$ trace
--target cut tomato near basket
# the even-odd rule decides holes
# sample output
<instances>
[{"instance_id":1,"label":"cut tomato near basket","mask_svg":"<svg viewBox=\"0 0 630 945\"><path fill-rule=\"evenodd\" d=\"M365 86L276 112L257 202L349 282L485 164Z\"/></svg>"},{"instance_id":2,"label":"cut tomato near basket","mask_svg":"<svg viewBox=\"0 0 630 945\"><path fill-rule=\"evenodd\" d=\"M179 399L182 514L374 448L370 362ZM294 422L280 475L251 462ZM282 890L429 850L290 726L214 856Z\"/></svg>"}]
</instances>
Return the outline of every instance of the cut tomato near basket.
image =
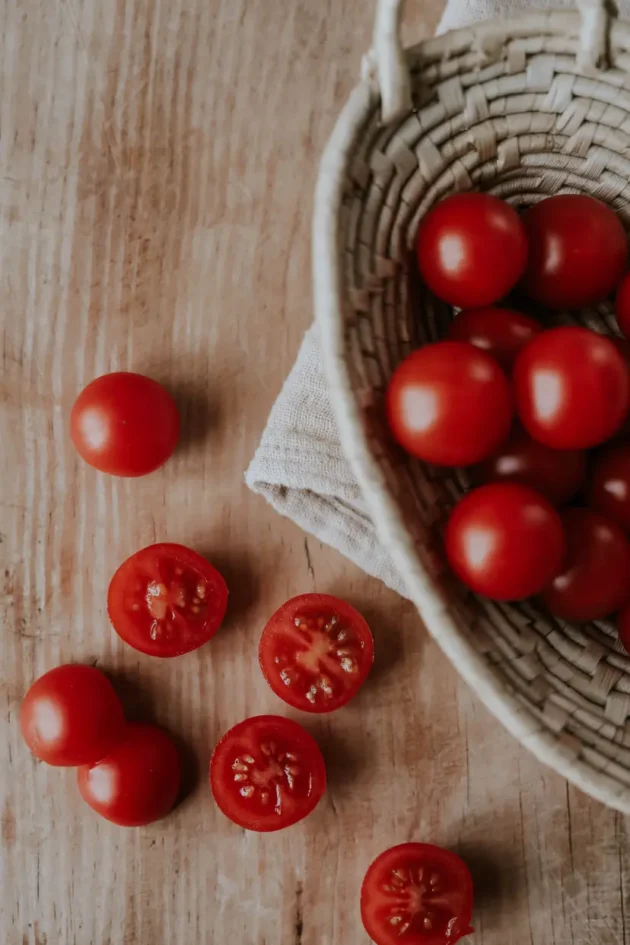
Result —
<instances>
[{"instance_id":1,"label":"cut tomato near basket","mask_svg":"<svg viewBox=\"0 0 630 945\"><path fill-rule=\"evenodd\" d=\"M122 639L137 650L149 655L161 657L174 657L196 649L211 639L220 627L227 607L228 591L224 579L216 568L192 549L173 543L159 543L144 548L132 555L118 568L111 581L108 593L108 613L112 626Z\"/></svg>"},{"instance_id":2,"label":"cut tomato near basket","mask_svg":"<svg viewBox=\"0 0 630 945\"><path fill-rule=\"evenodd\" d=\"M494 358L504 370L509 371L521 349L543 330L540 324L528 316L513 309L489 306L479 308L462 310L448 326L447 337L451 340L467 342L485 351Z\"/></svg>"},{"instance_id":3,"label":"cut tomato near basket","mask_svg":"<svg viewBox=\"0 0 630 945\"><path fill-rule=\"evenodd\" d=\"M603 449L593 462L589 494L589 502L590 506L622 527L626 532L630 532L630 444L619 444Z\"/></svg>"},{"instance_id":4,"label":"cut tomato near basket","mask_svg":"<svg viewBox=\"0 0 630 945\"><path fill-rule=\"evenodd\" d=\"M318 745L309 733L295 721L283 717L267 715L249 718L229 730L216 745L210 764L210 786L217 805L226 816L236 824L246 829L261 832L275 831L295 824L312 812L325 792L326 784L325 763Z\"/></svg>"},{"instance_id":5,"label":"cut tomato near basket","mask_svg":"<svg viewBox=\"0 0 630 945\"><path fill-rule=\"evenodd\" d=\"M364 618L348 603L330 595L311 593L298 596L288 601L273 614L262 633L259 650L260 665L265 678L275 693L285 702L295 708L310 712L319 713L332 711L344 705L356 694L368 675L374 659L374 647L372 634Z\"/></svg>"},{"instance_id":6,"label":"cut tomato near basket","mask_svg":"<svg viewBox=\"0 0 630 945\"><path fill-rule=\"evenodd\" d=\"M569 508L563 514L562 519L567 545L567 551L562 567L542 595L542 601L551 614L569 621L586 621L604 618L617 611L630 601L630 544L622 530L611 520L589 509L583 508Z\"/></svg>"},{"instance_id":7,"label":"cut tomato near basket","mask_svg":"<svg viewBox=\"0 0 630 945\"><path fill-rule=\"evenodd\" d=\"M366 932L377 945L452 945L473 930L470 925L473 907L473 884L469 869L461 858L454 853L433 845L410 842L393 847L382 853L370 866L364 879L361 891L361 915Z\"/></svg>"}]
</instances>

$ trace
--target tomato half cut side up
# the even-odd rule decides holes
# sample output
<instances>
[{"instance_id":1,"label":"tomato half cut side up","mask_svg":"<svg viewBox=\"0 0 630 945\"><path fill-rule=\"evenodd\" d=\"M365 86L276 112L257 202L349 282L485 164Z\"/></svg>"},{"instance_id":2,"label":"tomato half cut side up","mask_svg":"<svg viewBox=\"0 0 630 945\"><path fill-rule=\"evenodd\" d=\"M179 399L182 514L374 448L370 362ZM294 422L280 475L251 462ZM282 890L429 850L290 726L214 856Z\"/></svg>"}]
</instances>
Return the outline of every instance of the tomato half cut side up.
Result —
<instances>
[{"instance_id":1,"label":"tomato half cut side up","mask_svg":"<svg viewBox=\"0 0 630 945\"><path fill-rule=\"evenodd\" d=\"M362 616L349 604L331 595L309 593L292 598L276 611L267 624L261 637L259 655L262 672L273 691L286 703L295 708L314 713L330 712L343 706L356 694L368 675L374 659L374 644L370 628Z\"/></svg>"},{"instance_id":2,"label":"tomato half cut side up","mask_svg":"<svg viewBox=\"0 0 630 945\"><path fill-rule=\"evenodd\" d=\"M312 812L325 792L326 784L325 764L318 745L309 733L295 721L277 716L259 716L250 718L238 724L226 733L215 748L210 765L210 784L215 801L223 813L236 824L248 830L263 832L279 830L298 822Z\"/></svg>"},{"instance_id":3,"label":"tomato half cut side up","mask_svg":"<svg viewBox=\"0 0 630 945\"><path fill-rule=\"evenodd\" d=\"M366 873L361 892L361 910L364 927L376 945L450 945L474 930L470 927L473 905L473 887L471 875L464 861L454 853L433 845L413 842L393 847L381 854L371 865Z\"/></svg>"},{"instance_id":4,"label":"tomato half cut side up","mask_svg":"<svg viewBox=\"0 0 630 945\"><path fill-rule=\"evenodd\" d=\"M170 543L158 543L140 550L127 559L114 574L108 590L108 614L113 627L122 639L140 652L157 657L173 657L195 650L212 638L219 629L227 607L228 590L223 578L216 568L196 552L182 545Z\"/></svg>"}]
</instances>

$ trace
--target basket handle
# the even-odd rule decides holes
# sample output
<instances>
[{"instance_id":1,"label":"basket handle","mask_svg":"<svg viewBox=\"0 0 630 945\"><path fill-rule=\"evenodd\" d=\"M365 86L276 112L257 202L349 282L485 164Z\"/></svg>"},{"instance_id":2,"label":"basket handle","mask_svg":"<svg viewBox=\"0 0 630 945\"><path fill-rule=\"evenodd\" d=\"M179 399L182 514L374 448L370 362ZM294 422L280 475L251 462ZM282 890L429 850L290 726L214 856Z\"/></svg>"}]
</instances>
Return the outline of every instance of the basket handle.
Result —
<instances>
[{"instance_id":1,"label":"basket handle","mask_svg":"<svg viewBox=\"0 0 630 945\"><path fill-rule=\"evenodd\" d=\"M401 22L404 0L377 0L376 14L372 49L364 61L364 73L375 80L380 91L382 120L386 124L412 110L411 77L401 40ZM576 0L581 22L579 38L578 66L582 70L591 72L607 63L609 17L606 7L606 0Z\"/></svg>"}]
</instances>

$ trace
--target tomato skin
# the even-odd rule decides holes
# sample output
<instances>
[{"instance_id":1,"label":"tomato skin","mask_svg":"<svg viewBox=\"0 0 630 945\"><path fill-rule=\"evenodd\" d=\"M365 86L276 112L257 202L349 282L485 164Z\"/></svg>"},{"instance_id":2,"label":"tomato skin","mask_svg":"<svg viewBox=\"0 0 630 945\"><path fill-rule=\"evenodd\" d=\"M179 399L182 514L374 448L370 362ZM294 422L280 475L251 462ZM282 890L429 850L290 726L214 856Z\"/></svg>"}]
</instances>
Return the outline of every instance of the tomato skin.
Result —
<instances>
[{"instance_id":1,"label":"tomato skin","mask_svg":"<svg viewBox=\"0 0 630 945\"><path fill-rule=\"evenodd\" d=\"M259 654L260 666L266 680L277 696L294 708L313 713L322 713L336 710L350 701L366 679L374 659L374 643L370 629L363 617L348 603L330 595L310 593L294 597L281 606L272 616L265 627L260 641ZM313 656L318 653L322 655L313 668Z\"/></svg>"},{"instance_id":2,"label":"tomato skin","mask_svg":"<svg viewBox=\"0 0 630 945\"><path fill-rule=\"evenodd\" d=\"M460 342L447 341L428 345L411 353L398 367L391 378L386 395L386 408L390 427L396 441L413 456L437 465L462 466L474 464L492 453L509 432L512 416L512 400L506 376L490 356L472 345Z\"/></svg>"},{"instance_id":3,"label":"tomato skin","mask_svg":"<svg viewBox=\"0 0 630 945\"><path fill-rule=\"evenodd\" d=\"M77 780L80 793L87 804L102 817L117 825L130 827L147 825L166 816L172 808L179 792L181 772L181 762L178 750L166 732L156 726L131 722L127 727L124 738L99 763L78 767Z\"/></svg>"},{"instance_id":4,"label":"tomato skin","mask_svg":"<svg viewBox=\"0 0 630 945\"><path fill-rule=\"evenodd\" d=\"M470 925L473 907L473 884L469 869L461 858L451 852L429 844L409 842L388 849L377 857L367 871L361 888L361 913L365 930L376 945L454 945L459 939L473 931Z\"/></svg>"},{"instance_id":5,"label":"tomato skin","mask_svg":"<svg viewBox=\"0 0 630 945\"><path fill-rule=\"evenodd\" d=\"M607 447L597 456L593 464L589 494L589 505L595 510L615 522L626 532L630 532L630 443Z\"/></svg>"},{"instance_id":6,"label":"tomato skin","mask_svg":"<svg viewBox=\"0 0 630 945\"><path fill-rule=\"evenodd\" d=\"M249 718L230 729L221 739L214 750L210 764L210 785L216 803L226 817L239 826L256 832L271 832L293 825L311 813L318 804L326 789L326 768L320 749L310 734L294 720L276 716L267 715Z\"/></svg>"},{"instance_id":7,"label":"tomato skin","mask_svg":"<svg viewBox=\"0 0 630 945\"><path fill-rule=\"evenodd\" d=\"M630 273L627 273L623 278L618 287L615 298L615 316L620 330L626 338L630 338Z\"/></svg>"},{"instance_id":8,"label":"tomato skin","mask_svg":"<svg viewBox=\"0 0 630 945\"><path fill-rule=\"evenodd\" d=\"M179 437L180 419L174 400L162 385L148 377L132 372L116 372L98 377L86 386L77 398L71 412L70 426L72 440L80 456L92 467L109 474L124 477L136 477L148 474L162 466L173 453Z\"/></svg>"},{"instance_id":9,"label":"tomato skin","mask_svg":"<svg viewBox=\"0 0 630 945\"><path fill-rule=\"evenodd\" d=\"M614 211L604 203L586 195L558 195L541 201L524 213L523 221L529 241L529 258L522 286L532 299L552 309L579 308L600 303L614 290L621 279L627 264L628 247L624 228Z\"/></svg>"},{"instance_id":10,"label":"tomato skin","mask_svg":"<svg viewBox=\"0 0 630 945\"><path fill-rule=\"evenodd\" d=\"M480 464L471 468L470 473L475 484L479 485L494 482L516 482L537 490L554 505L563 505L577 494L586 477L586 452L579 450L554 450L531 438L528 433L516 424L507 440L499 446L498 450Z\"/></svg>"},{"instance_id":11,"label":"tomato skin","mask_svg":"<svg viewBox=\"0 0 630 945\"><path fill-rule=\"evenodd\" d=\"M33 683L24 697L20 712L20 724L23 738L34 755L48 764L58 766L74 766L99 760L121 739L125 729L123 708L109 680L94 667L76 664L67 664L48 671Z\"/></svg>"},{"instance_id":12,"label":"tomato skin","mask_svg":"<svg viewBox=\"0 0 630 945\"><path fill-rule=\"evenodd\" d=\"M468 192L449 196L433 207L421 222L417 239L417 255L420 272L429 289L442 300L462 308L469 308L490 305L502 298L517 284L525 269L528 251L527 237L520 217L510 205L488 194Z\"/></svg>"},{"instance_id":13,"label":"tomato skin","mask_svg":"<svg viewBox=\"0 0 630 945\"><path fill-rule=\"evenodd\" d=\"M165 658L182 655L198 648L210 640L219 629L227 608L228 590L224 579L214 566L195 551L179 544L163 542L146 547L130 556L117 570L110 583L107 603L109 619L115 631L127 643L144 654Z\"/></svg>"},{"instance_id":14,"label":"tomato skin","mask_svg":"<svg viewBox=\"0 0 630 945\"><path fill-rule=\"evenodd\" d=\"M628 375L624 361L616 346L606 337L580 327L564 326L544 332L523 349L517 359L513 374L513 386L519 419L533 438L554 449L583 449L595 446L609 438L619 429L627 413L629 390Z\"/></svg>"},{"instance_id":15,"label":"tomato skin","mask_svg":"<svg viewBox=\"0 0 630 945\"><path fill-rule=\"evenodd\" d=\"M479 308L462 310L449 325L447 336L450 340L455 340L469 343L491 355L505 371L510 371L520 350L543 330L541 325L527 315L512 309L489 306Z\"/></svg>"},{"instance_id":16,"label":"tomato skin","mask_svg":"<svg viewBox=\"0 0 630 945\"><path fill-rule=\"evenodd\" d=\"M559 515L547 499L529 487L512 482L499 482L479 487L466 494L453 509L446 527L445 546L448 563L461 581L477 593L495 600L520 600L540 592L558 572L562 564L565 548L564 533Z\"/></svg>"},{"instance_id":17,"label":"tomato skin","mask_svg":"<svg viewBox=\"0 0 630 945\"><path fill-rule=\"evenodd\" d=\"M609 519L587 508L568 508L562 518L567 544L567 553L561 569L542 594L543 603L553 615L569 621L586 621L604 618L624 606L630 600L630 544L621 529Z\"/></svg>"}]
</instances>

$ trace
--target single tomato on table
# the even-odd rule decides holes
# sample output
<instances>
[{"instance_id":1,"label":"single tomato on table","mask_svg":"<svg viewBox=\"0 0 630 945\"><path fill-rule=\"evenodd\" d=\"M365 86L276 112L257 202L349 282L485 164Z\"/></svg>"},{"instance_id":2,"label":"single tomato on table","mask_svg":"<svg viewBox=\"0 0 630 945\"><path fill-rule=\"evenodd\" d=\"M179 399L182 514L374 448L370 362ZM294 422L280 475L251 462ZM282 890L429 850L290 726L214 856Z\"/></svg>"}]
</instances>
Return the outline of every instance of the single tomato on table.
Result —
<instances>
[{"instance_id":1,"label":"single tomato on table","mask_svg":"<svg viewBox=\"0 0 630 945\"><path fill-rule=\"evenodd\" d=\"M544 332L528 344L520 353L514 366L513 381L517 413L523 425L533 438L554 449L583 449L595 446L609 438L619 429L627 414L630 389L627 370L622 355L608 338L581 327L564 326Z\"/></svg>"},{"instance_id":2,"label":"single tomato on table","mask_svg":"<svg viewBox=\"0 0 630 945\"><path fill-rule=\"evenodd\" d=\"M217 744L210 763L210 784L215 801L224 814L236 824L246 829L261 832L275 831L294 824L312 812L326 790L326 773L324 761L317 743L301 725L287 718L267 715L249 718L230 729Z\"/></svg>"},{"instance_id":3,"label":"single tomato on table","mask_svg":"<svg viewBox=\"0 0 630 945\"><path fill-rule=\"evenodd\" d=\"M622 527L626 532L630 532L630 444L626 443L607 447L596 458L593 464L589 495L590 506Z\"/></svg>"},{"instance_id":4,"label":"single tomato on table","mask_svg":"<svg viewBox=\"0 0 630 945\"><path fill-rule=\"evenodd\" d=\"M371 864L364 879L361 891L361 915L366 932L377 945L453 945L460 939L473 931L470 925L473 907L473 884L469 869L461 858L452 852L430 844L408 842L388 849Z\"/></svg>"},{"instance_id":5,"label":"single tomato on table","mask_svg":"<svg viewBox=\"0 0 630 945\"><path fill-rule=\"evenodd\" d=\"M216 568L193 550L175 543L157 543L140 550L131 556L118 568L110 583L107 603L109 619L114 629L123 640L139 651L152 656L172 657L184 654L198 648L212 638L219 629L227 607L228 591L224 579Z\"/></svg>"},{"instance_id":6,"label":"single tomato on table","mask_svg":"<svg viewBox=\"0 0 630 945\"><path fill-rule=\"evenodd\" d=\"M477 593L495 600L520 600L540 592L560 570L565 552L565 539L560 517L551 504L541 494L526 486L509 482L498 482L479 487L466 494L453 509L446 526L445 545L448 562L461 581Z\"/></svg>"},{"instance_id":7,"label":"single tomato on table","mask_svg":"<svg viewBox=\"0 0 630 945\"><path fill-rule=\"evenodd\" d=\"M169 735L157 726L129 722L124 736L109 753L97 763L80 767L76 773L80 794L89 806L104 818L120 826L142 826L160 819L170 812L176 800L180 786L181 764L179 752Z\"/></svg>"},{"instance_id":8,"label":"single tomato on table","mask_svg":"<svg viewBox=\"0 0 630 945\"><path fill-rule=\"evenodd\" d=\"M125 728L123 708L110 682L99 670L87 665L69 664L50 670L33 683L22 702L20 713L20 722L22 734L29 748L39 759L56 766L74 766L99 760L122 738Z\"/></svg>"},{"instance_id":9,"label":"single tomato on table","mask_svg":"<svg viewBox=\"0 0 630 945\"><path fill-rule=\"evenodd\" d=\"M448 339L469 343L485 351L494 358L504 370L510 371L518 354L523 347L543 330L540 324L528 316L513 309L488 306L479 308L461 310L449 325L447 333Z\"/></svg>"},{"instance_id":10,"label":"single tomato on table","mask_svg":"<svg viewBox=\"0 0 630 945\"><path fill-rule=\"evenodd\" d=\"M178 410L172 397L161 384L146 376L130 372L116 372L96 378L79 394L72 409L70 425L72 441L81 457L93 467L103 472L122 477L138 477L152 472L161 467L173 453L179 437L180 422Z\"/></svg>"},{"instance_id":11,"label":"single tomato on table","mask_svg":"<svg viewBox=\"0 0 630 945\"><path fill-rule=\"evenodd\" d=\"M480 461L494 451L509 432L512 418L512 401L507 378L494 359L471 344L455 341L447 341L427 345L413 352L398 366L389 383L386 398L387 416L392 433L397 442L413 456L433 464L449 466L466 466Z\"/></svg>"},{"instance_id":12,"label":"single tomato on table","mask_svg":"<svg viewBox=\"0 0 630 945\"><path fill-rule=\"evenodd\" d=\"M442 300L465 309L493 304L506 295L516 284L523 274L527 261L528 247L525 229L517 212L508 204L489 194L468 192L447 197L430 210L420 224L417 240L417 254L420 273L430 290Z\"/></svg>"},{"instance_id":13,"label":"single tomato on table","mask_svg":"<svg viewBox=\"0 0 630 945\"><path fill-rule=\"evenodd\" d=\"M350 604L330 595L310 593L292 598L275 612L265 627L260 642L259 655L262 672L274 692L284 701L293 707L304 711L321 713L335 710L346 704L358 691L368 675L374 659L373 637L365 620Z\"/></svg>"}]
</instances>

